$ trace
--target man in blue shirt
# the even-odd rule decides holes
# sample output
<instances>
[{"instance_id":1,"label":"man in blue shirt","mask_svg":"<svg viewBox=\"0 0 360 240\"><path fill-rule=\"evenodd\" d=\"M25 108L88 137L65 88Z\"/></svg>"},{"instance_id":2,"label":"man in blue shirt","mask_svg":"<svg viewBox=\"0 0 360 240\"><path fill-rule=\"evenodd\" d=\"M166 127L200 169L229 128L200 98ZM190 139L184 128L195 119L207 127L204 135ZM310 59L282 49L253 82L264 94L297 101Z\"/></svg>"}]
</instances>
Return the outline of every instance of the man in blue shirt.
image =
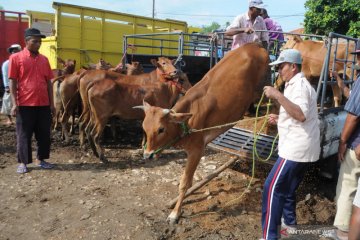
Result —
<instances>
[{"instance_id":1,"label":"man in blue shirt","mask_svg":"<svg viewBox=\"0 0 360 240\"><path fill-rule=\"evenodd\" d=\"M11 112L12 105L10 91L9 85L8 70L9 64L9 60L6 60L2 65L2 71L3 81L5 92L3 96L1 111L2 114L7 115L7 120L6 124L9 125L13 123L12 121ZM20 45L18 44L12 44L8 49L9 54L17 53L18 52L22 49Z\"/></svg>"},{"instance_id":2,"label":"man in blue shirt","mask_svg":"<svg viewBox=\"0 0 360 240\"><path fill-rule=\"evenodd\" d=\"M341 134L338 151L338 157L341 164L338 181L336 189L336 196L337 210L334 222L334 224L337 228L336 234L338 239L347 238L348 236L350 219L352 211L352 207L356 191L359 189L358 185L358 181L360 174L360 160L356 157L360 147L360 126L359 122L360 110L360 75L353 85L350 96L346 104L344 109L348 112L343 129ZM360 62L360 43L359 43L356 51L352 53L357 55L358 65ZM353 210L359 220L360 211L356 204Z\"/></svg>"}]
</instances>

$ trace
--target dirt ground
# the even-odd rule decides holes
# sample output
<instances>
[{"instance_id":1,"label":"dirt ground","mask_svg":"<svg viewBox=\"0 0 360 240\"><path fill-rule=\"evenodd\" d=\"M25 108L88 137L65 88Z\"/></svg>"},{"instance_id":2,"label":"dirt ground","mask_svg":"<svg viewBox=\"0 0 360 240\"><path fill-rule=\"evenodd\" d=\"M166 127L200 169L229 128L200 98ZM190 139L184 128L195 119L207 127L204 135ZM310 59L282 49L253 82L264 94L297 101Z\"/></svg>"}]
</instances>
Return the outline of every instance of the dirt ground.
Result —
<instances>
[{"instance_id":1,"label":"dirt ground","mask_svg":"<svg viewBox=\"0 0 360 240\"><path fill-rule=\"evenodd\" d=\"M45 170L29 165L30 172L22 175L17 174L15 126L4 126L2 117L0 127L1 142L0 152L0 239L32 240L47 239L212 239L259 239L261 235L261 197L262 187L267 174L272 169L270 165L262 164L256 165L256 178L250 189L246 190L251 174L251 163L239 159L233 167L225 171L186 200L183 209L183 214L178 224L170 225L165 221L170 211L166 206L169 201L177 196L177 190L180 176L186 160L186 154L180 150L171 149L164 152L157 160L143 162L140 149L141 135L140 123L127 123L120 128L118 142L105 141L106 151L110 164L102 164L90 152L80 149L76 134L69 146L62 143L59 132L53 133L51 156L49 161L57 165L53 170ZM333 199L336 182L319 178L316 164L309 171L299 189L297 213L299 225L305 228L311 225L323 229L329 228L333 221L335 210ZM195 174L195 181L199 181L234 156L208 149ZM308 235L298 234L286 238L290 239L326 239L326 234L312 234ZM244 197L238 198L245 191Z\"/></svg>"}]
</instances>

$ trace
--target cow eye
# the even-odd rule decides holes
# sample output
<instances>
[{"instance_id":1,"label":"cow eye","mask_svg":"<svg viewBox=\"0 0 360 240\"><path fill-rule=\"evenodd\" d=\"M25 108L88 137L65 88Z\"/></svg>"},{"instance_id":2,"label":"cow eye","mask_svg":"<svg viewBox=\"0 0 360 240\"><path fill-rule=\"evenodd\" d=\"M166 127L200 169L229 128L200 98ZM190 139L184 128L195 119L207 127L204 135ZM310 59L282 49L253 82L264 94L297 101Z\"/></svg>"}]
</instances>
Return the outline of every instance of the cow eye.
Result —
<instances>
[{"instance_id":1,"label":"cow eye","mask_svg":"<svg viewBox=\"0 0 360 240\"><path fill-rule=\"evenodd\" d=\"M159 134L163 133L165 129L162 127L158 129L158 134Z\"/></svg>"}]
</instances>

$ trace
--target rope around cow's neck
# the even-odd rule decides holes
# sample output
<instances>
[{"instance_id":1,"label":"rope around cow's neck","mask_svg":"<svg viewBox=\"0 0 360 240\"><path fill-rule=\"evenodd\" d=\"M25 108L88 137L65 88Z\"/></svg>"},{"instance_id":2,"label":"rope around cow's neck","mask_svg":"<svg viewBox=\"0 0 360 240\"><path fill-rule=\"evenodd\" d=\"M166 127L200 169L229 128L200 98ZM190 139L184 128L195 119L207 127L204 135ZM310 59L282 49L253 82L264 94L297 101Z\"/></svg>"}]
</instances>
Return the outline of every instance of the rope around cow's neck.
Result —
<instances>
[{"instance_id":1,"label":"rope around cow's neck","mask_svg":"<svg viewBox=\"0 0 360 240\"><path fill-rule=\"evenodd\" d=\"M272 146L270 154L264 159L263 159L258 155L256 146L258 138L260 135L260 133L266 125L271 103L270 99L267 105L267 110L265 116L260 117L258 116L259 112L259 108L263 100L265 94L264 91L259 102L256 109L256 114L255 118L241 119L234 122L214 126L206 128L199 129L189 128L189 126L184 122L180 123L180 127L182 128L182 134L171 141L167 144L155 150L153 154L156 154L161 152L167 148L178 142L178 141L186 136L190 135L191 133L202 132L211 130L220 129L225 127L232 126L236 125L238 123L255 119L254 130L254 134L253 157L253 162L255 162L255 156L261 161L265 162L269 160L273 152L274 146L278 136L278 134L275 138L272 144ZM265 121L264 121L262 126L258 133L256 132L257 121L262 118L265 118ZM146 142L144 145L144 149L146 149ZM172 112L176 112L172 109L171 110ZM253 180L254 175L253 173L252 178Z\"/></svg>"}]
</instances>

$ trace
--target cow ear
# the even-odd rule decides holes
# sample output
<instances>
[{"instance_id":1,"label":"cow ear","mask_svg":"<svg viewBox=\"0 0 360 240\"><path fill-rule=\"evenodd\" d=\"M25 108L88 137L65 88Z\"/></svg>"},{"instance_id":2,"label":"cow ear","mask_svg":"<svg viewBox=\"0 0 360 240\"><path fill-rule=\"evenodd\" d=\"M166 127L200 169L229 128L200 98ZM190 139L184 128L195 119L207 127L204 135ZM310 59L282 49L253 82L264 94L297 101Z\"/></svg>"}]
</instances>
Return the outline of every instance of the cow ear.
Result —
<instances>
[{"instance_id":1,"label":"cow ear","mask_svg":"<svg viewBox=\"0 0 360 240\"><path fill-rule=\"evenodd\" d=\"M151 59L150 61L156 68L158 65L158 64L156 59Z\"/></svg>"},{"instance_id":2,"label":"cow ear","mask_svg":"<svg viewBox=\"0 0 360 240\"><path fill-rule=\"evenodd\" d=\"M297 35L295 36L294 37L294 41L298 43L303 41L301 37Z\"/></svg>"},{"instance_id":3,"label":"cow ear","mask_svg":"<svg viewBox=\"0 0 360 240\"><path fill-rule=\"evenodd\" d=\"M182 123L186 121L191 118L193 114L189 113L174 113L170 112L170 122L178 123Z\"/></svg>"},{"instance_id":4,"label":"cow ear","mask_svg":"<svg viewBox=\"0 0 360 240\"><path fill-rule=\"evenodd\" d=\"M65 63L65 62L62 58L58 57L57 58L58 63L62 64L64 67Z\"/></svg>"}]
</instances>

